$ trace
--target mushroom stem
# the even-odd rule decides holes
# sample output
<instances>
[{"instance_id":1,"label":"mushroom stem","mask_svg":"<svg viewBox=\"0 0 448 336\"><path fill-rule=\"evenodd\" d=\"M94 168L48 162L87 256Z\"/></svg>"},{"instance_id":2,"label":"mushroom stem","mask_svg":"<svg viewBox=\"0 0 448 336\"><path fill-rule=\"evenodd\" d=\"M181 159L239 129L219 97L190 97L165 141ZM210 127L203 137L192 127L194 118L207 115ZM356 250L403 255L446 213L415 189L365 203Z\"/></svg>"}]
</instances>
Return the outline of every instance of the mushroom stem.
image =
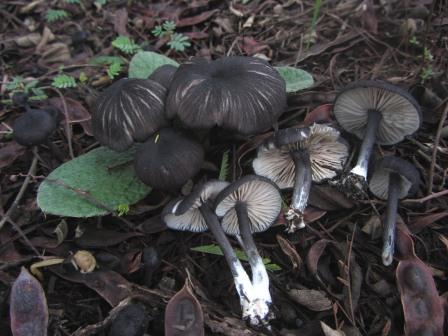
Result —
<instances>
[{"instance_id":1,"label":"mushroom stem","mask_svg":"<svg viewBox=\"0 0 448 336\"><path fill-rule=\"evenodd\" d=\"M235 207L239 225L240 232L242 240L242 246L246 253L252 272L252 283L257 297L263 300L263 302L269 306L272 302L269 290L269 278L262 259L255 244L250 227L252 227L248 216L246 203L242 202L238 202ZM269 312L269 308L268 309L267 313Z\"/></svg>"},{"instance_id":2,"label":"mushroom stem","mask_svg":"<svg viewBox=\"0 0 448 336\"><path fill-rule=\"evenodd\" d=\"M374 109L371 109L367 111L368 116L366 129L360 150L356 166L349 172L351 173L360 176L366 181L367 179L368 166L373 147L375 143L377 133L382 116L380 112Z\"/></svg>"},{"instance_id":3,"label":"mushroom stem","mask_svg":"<svg viewBox=\"0 0 448 336\"><path fill-rule=\"evenodd\" d=\"M293 193L290 208L287 214L287 219L291 222L287 232L293 232L297 229L305 227L305 224L303 218L303 214L307 204L311 187L312 179L311 163L309 153L304 150L295 150L291 152L295 167L295 177Z\"/></svg>"},{"instance_id":4,"label":"mushroom stem","mask_svg":"<svg viewBox=\"0 0 448 336\"><path fill-rule=\"evenodd\" d=\"M400 182L401 178L399 174L395 173L389 173L389 184L387 206L383 237L383 248L382 257L383 263L386 267L392 263L394 254L395 246L395 242L396 220L397 216L398 202L400 190Z\"/></svg>"},{"instance_id":5,"label":"mushroom stem","mask_svg":"<svg viewBox=\"0 0 448 336\"><path fill-rule=\"evenodd\" d=\"M220 246L233 276L236 289L238 293L243 311L243 318L247 315L248 306L254 300L254 290L249 277L243 267L240 261L237 257L228 239L227 238L217 217L213 211L207 203L204 203L199 209L206 222L208 227Z\"/></svg>"}]
</instances>

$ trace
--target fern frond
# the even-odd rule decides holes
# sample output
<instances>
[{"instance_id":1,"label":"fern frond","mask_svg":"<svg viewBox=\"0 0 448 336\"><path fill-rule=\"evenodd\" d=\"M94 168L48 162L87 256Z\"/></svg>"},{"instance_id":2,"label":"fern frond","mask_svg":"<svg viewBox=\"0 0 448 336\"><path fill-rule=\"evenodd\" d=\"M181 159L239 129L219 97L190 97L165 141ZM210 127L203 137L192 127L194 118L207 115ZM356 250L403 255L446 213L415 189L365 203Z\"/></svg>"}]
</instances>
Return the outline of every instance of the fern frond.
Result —
<instances>
[{"instance_id":1,"label":"fern frond","mask_svg":"<svg viewBox=\"0 0 448 336\"><path fill-rule=\"evenodd\" d=\"M55 9L49 9L46 14L46 21L50 23L58 21L68 17L69 16L67 12L65 10Z\"/></svg>"},{"instance_id":2,"label":"fern frond","mask_svg":"<svg viewBox=\"0 0 448 336\"><path fill-rule=\"evenodd\" d=\"M135 53L141 49L141 47L132 40L130 38L123 36L119 36L112 42L112 46L113 46L118 49L127 54L131 54Z\"/></svg>"},{"instance_id":3,"label":"fern frond","mask_svg":"<svg viewBox=\"0 0 448 336\"><path fill-rule=\"evenodd\" d=\"M223 153L221 163L218 179L222 181L226 181L228 176L229 170L229 150L228 150Z\"/></svg>"},{"instance_id":4,"label":"fern frond","mask_svg":"<svg viewBox=\"0 0 448 336\"><path fill-rule=\"evenodd\" d=\"M73 88L77 86L75 78L71 76L63 74L59 75L57 75L57 76L53 78L52 86L58 88Z\"/></svg>"}]
</instances>

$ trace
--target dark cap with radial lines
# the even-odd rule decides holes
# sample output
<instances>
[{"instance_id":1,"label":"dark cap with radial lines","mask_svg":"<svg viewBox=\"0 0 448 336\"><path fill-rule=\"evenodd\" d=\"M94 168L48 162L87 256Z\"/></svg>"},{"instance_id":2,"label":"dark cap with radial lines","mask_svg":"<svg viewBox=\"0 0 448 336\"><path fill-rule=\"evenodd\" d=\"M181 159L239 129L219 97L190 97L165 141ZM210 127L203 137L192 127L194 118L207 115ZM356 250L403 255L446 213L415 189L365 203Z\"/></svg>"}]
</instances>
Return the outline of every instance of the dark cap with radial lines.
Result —
<instances>
[{"instance_id":1,"label":"dark cap with radial lines","mask_svg":"<svg viewBox=\"0 0 448 336\"><path fill-rule=\"evenodd\" d=\"M291 128L279 131L274 135L273 139L267 141L264 145L260 146L257 153L257 157L253 162L253 168L256 174L267 177L273 181L282 189L291 188L294 186L295 174L295 164L290 152L298 149L307 151L310 159L312 180L318 182L335 177L341 171L348 157L348 146L345 140L340 137L339 131L329 126L321 124L313 124L312 126L301 128Z\"/></svg>"},{"instance_id":2,"label":"dark cap with radial lines","mask_svg":"<svg viewBox=\"0 0 448 336\"><path fill-rule=\"evenodd\" d=\"M403 159L393 156L386 156L376 162L374 170L369 182L369 190L377 197L384 200L388 198L389 180L391 172L400 175L400 186L399 199L404 198L416 192L420 181L419 173L413 164Z\"/></svg>"},{"instance_id":3,"label":"dark cap with radial lines","mask_svg":"<svg viewBox=\"0 0 448 336\"><path fill-rule=\"evenodd\" d=\"M168 90L170 86L175 73L177 71L177 67L173 65L167 64L165 64L156 69L147 79L152 80L159 83L163 86Z\"/></svg>"},{"instance_id":4,"label":"dark cap with radial lines","mask_svg":"<svg viewBox=\"0 0 448 336\"><path fill-rule=\"evenodd\" d=\"M197 129L206 129L217 126L243 134L255 134L271 127L283 112L286 105L286 84L275 68L259 58L235 56L233 57L226 57L210 62L203 59L195 59L181 65L175 74L168 94L166 110L168 118L178 117L187 127Z\"/></svg>"},{"instance_id":5,"label":"dark cap with radial lines","mask_svg":"<svg viewBox=\"0 0 448 336\"><path fill-rule=\"evenodd\" d=\"M367 124L368 115L368 111L375 110L381 114L381 118L376 138L376 143L386 145L391 145L402 141L405 136L413 134L420 127L421 121L421 114L419 105L409 93L392 84L383 81L367 80L360 80L345 87L336 97L333 108L333 112L339 124L347 131L354 134L361 140L364 136Z\"/></svg>"},{"instance_id":6,"label":"dark cap with radial lines","mask_svg":"<svg viewBox=\"0 0 448 336\"><path fill-rule=\"evenodd\" d=\"M174 230L184 231L201 232L206 231L208 228L204 218L199 208L206 202L212 202L223 189L229 185L229 182L214 180L197 185L189 195L183 198L178 198L168 203L165 207L162 213L162 218L168 227Z\"/></svg>"},{"instance_id":7,"label":"dark cap with radial lines","mask_svg":"<svg viewBox=\"0 0 448 336\"><path fill-rule=\"evenodd\" d=\"M233 183L224 189L217 197L215 202L216 206L215 211L218 217L222 217L221 223L224 230L227 234L235 235L239 233L239 227L237 215L235 207L238 203L245 203L251 225L251 231L255 233L265 231L271 226L278 216L281 210L282 200L278 187L270 180L264 177L255 175L248 175Z\"/></svg>"},{"instance_id":8,"label":"dark cap with radial lines","mask_svg":"<svg viewBox=\"0 0 448 336\"><path fill-rule=\"evenodd\" d=\"M156 189L172 191L181 187L200 170L204 156L204 152L201 145L181 132L170 128L166 128L161 130L152 136L141 146L137 152L134 164L135 169L138 177L145 183Z\"/></svg>"},{"instance_id":9,"label":"dark cap with radial lines","mask_svg":"<svg viewBox=\"0 0 448 336\"><path fill-rule=\"evenodd\" d=\"M92 118L93 133L96 139L103 145L117 151L123 151L130 147L135 141L140 142L144 141L155 132L162 127L166 126L167 122L164 116L164 101L167 91L165 87L158 83L151 80L137 79L120 79L103 92L99 97L95 103Z\"/></svg>"}]
</instances>

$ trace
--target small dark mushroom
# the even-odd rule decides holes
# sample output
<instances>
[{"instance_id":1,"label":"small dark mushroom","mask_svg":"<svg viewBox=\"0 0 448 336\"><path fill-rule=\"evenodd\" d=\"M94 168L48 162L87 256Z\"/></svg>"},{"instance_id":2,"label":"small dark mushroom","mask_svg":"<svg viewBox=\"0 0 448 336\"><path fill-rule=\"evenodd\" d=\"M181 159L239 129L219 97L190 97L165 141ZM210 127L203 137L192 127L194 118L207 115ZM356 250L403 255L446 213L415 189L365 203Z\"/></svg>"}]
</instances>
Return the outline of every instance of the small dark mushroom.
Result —
<instances>
[{"instance_id":1,"label":"small dark mushroom","mask_svg":"<svg viewBox=\"0 0 448 336\"><path fill-rule=\"evenodd\" d=\"M251 320L256 320L256 316L252 315L254 313L252 308L253 304L254 290L249 278L226 236L218 219L212 208L214 199L229 183L221 181L208 181L208 182L197 185L187 197L175 199L166 205L162 214L162 218L169 228L174 230L200 232L210 229L217 242L221 248L228 264L234 279L235 286L238 293L243 314L243 318Z\"/></svg>"},{"instance_id":2,"label":"small dark mushroom","mask_svg":"<svg viewBox=\"0 0 448 336\"><path fill-rule=\"evenodd\" d=\"M252 284L257 297L257 320L250 321L252 325L265 324L271 319L270 308L272 301L269 289L269 278L264 264L255 244L252 234L267 230L277 218L281 210L281 196L278 187L270 180L262 176L250 175L244 177L228 186L217 196L215 212L221 219L222 227L226 233L237 237L248 258L249 263L252 271Z\"/></svg>"},{"instance_id":3,"label":"small dark mushroom","mask_svg":"<svg viewBox=\"0 0 448 336\"><path fill-rule=\"evenodd\" d=\"M357 190L362 190L367 179L368 165L374 144L391 145L402 141L405 136L413 134L420 127L421 119L421 114L419 105L411 95L398 87L386 82L369 80L361 80L347 86L336 97L333 108L333 112L339 124L347 131L356 135L362 142L356 166L350 172L344 183L355 186Z\"/></svg>"},{"instance_id":4,"label":"small dark mushroom","mask_svg":"<svg viewBox=\"0 0 448 336\"><path fill-rule=\"evenodd\" d=\"M398 200L406 197L415 193L420 179L418 170L409 162L400 158L392 156L381 158L376 164L374 170L369 182L369 190L377 197L387 201L387 207L383 237L383 249L382 256L383 264L387 266L392 263L395 249L395 237L397 214L398 204Z\"/></svg>"},{"instance_id":5,"label":"small dark mushroom","mask_svg":"<svg viewBox=\"0 0 448 336\"><path fill-rule=\"evenodd\" d=\"M165 64L156 69L148 78L149 79L159 83L163 86L168 90L170 86L175 73L177 71L177 67L173 65L167 64Z\"/></svg>"},{"instance_id":6,"label":"small dark mushroom","mask_svg":"<svg viewBox=\"0 0 448 336\"><path fill-rule=\"evenodd\" d=\"M164 102L167 91L165 87L158 83L151 80L135 79L121 79L113 84L101 94L95 103L92 118L92 125L95 138L103 145L117 151L123 151L127 149L135 142L143 142L156 131L168 124L164 116Z\"/></svg>"},{"instance_id":7,"label":"small dark mushroom","mask_svg":"<svg viewBox=\"0 0 448 336\"><path fill-rule=\"evenodd\" d=\"M138 149L134 162L134 166L138 177L146 184L156 189L170 191L178 190L181 187L200 170L204 156L204 151L201 145L180 131L168 128L165 128L154 134Z\"/></svg>"},{"instance_id":8,"label":"small dark mushroom","mask_svg":"<svg viewBox=\"0 0 448 336\"><path fill-rule=\"evenodd\" d=\"M149 321L153 318L151 318L143 305L139 303L130 303L121 310L111 324L108 336L142 336L145 334Z\"/></svg>"},{"instance_id":9,"label":"small dark mushroom","mask_svg":"<svg viewBox=\"0 0 448 336\"><path fill-rule=\"evenodd\" d=\"M178 117L187 127L195 129L208 129L217 126L243 134L255 134L267 129L272 126L283 112L286 105L286 86L284 80L276 70L266 62L258 58L236 56L223 58L210 62L203 59L195 59L180 66L174 76L167 99L166 112L169 118Z\"/></svg>"},{"instance_id":10,"label":"small dark mushroom","mask_svg":"<svg viewBox=\"0 0 448 336\"><path fill-rule=\"evenodd\" d=\"M35 109L27 108L26 112L18 118L15 121L13 125L13 137L16 142L24 146L34 146L46 143L53 132L57 129L61 116L58 110L52 109Z\"/></svg>"},{"instance_id":11,"label":"small dark mushroom","mask_svg":"<svg viewBox=\"0 0 448 336\"><path fill-rule=\"evenodd\" d=\"M314 124L310 127L298 128L290 128L278 131L272 138L267 140L258 150L257 157L253 162L253 168L256 174L267 177L277 184L282 189L293 188L293 193L290 208L287 214L287 218L290 222L288 232L293 232L298 228L304 228L303 214L307 204L312 182L321 182L335 177L341 171L348 157L348 147L346 142L340 137L340 133L335 129L326 125Z\"/></svg>"}]
</instances>

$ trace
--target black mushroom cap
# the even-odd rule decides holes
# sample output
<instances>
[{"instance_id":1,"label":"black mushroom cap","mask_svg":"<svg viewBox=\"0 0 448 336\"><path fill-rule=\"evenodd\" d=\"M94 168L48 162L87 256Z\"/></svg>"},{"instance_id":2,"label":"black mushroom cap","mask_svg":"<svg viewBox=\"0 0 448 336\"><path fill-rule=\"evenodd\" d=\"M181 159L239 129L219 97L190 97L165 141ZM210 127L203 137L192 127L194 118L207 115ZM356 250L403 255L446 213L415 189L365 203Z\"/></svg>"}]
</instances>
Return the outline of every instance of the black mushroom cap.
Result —
<instances>
[{"instance_id":1,"label":"black mushroom cap","mask_svg":"<svg viewBox=\"0 0 448 336\"><path fill-rule=\"evenodd\" d=\"M333 108L333 112L339 124L347 131L354 134L361 139L364 137L368 118L368 112L372 110L379 112L381 114L381 118L376 136L376 143L384 145L391 145L402 141L405 136L413 134L420 127L421 121L421 113L419 105L413 97L407 92L394 85L383 81L367 80L360 80L345 87L336 97Z\"/></svg>"},{"instance_id":2,"label":"black mushroom cap","mask_svg":"<svg viewBox=\"0 0 448 336\"><path fill-rule=\"evenodd\" d=\"M168 90L170 86L175 73L177 71L177 67L173 65L169 64L165 64L156 69L148 78L150 80L157 82L163 86Z\"/></svg>"},{"instance_id":3,"label":"black mushroom cap","mask_svg":"<svg viewBox=\"0 0 448 336\"><path fill-rule=\"evenodd\" d=\"M253 162L253 168L256 174L267 177L273 181L282 189L290 188L294 187L296 166L293 157L290 152L296 150L304 150L308 153L311 166L311 176L313 181L318 182L335 177L343 168L348 156L348 144L340 136L339 131L329 126L321 124L313 124L312 126L300 128L291 128L280 130L274 134L273 138L266 141L258 150L257 157Z\"/></svg>"},{"instance_id":4,"label":"black mushroom cap","mask_svg":"<svg viewBox=\"0 0 448 336\"><path fill-rule=\"evenodd\" d=\"M52 109L28 109L26 113L25 113L15 120L13 127L13 137L16 142L24 146L33 146L45 143L58 126L61 116L58 110Z\"/></svg>"},{"instance_id":5,"label":"black mushroom cap","mask_svg":"<svg viewBox=\"0 0 448 336\"><path fill-rule=\"evenodd\" d=\"M391 173L395 173L400 176L399 191L398 199L401 199L416 193L420 180L419 172L418 171L413 164L403 159L393 156L386 156L376 162L375 167L369 182L369 190L377 197L384 200L388 198L389 180Z\"/></svg>"},{"instance_id":6,"label":"black mushroom cap","mask_svg":"<svg viewBox=\"0 0 448 336\"><path fill-rule=\"evenodd\" d=\"M164 116L164 101L167 91L165 87L158 83L151 80L137 79L121 79L109 87L100 95L95 103L92 119L93 132L96 139L103 145L117 151L123 151L127 149L135 142L143 142L156 131L168 124Z\"/></svg>"},{"instance_id":7,"label":"black mushroom cap","mask_svg":"<svg viewBox=\"0 0 448 336\"><path fill-rule=\"evenodd\" d=\"M169 128L165 128L154 134L138 149L134 163L135 169L138 177L146 184L156 189L162 190L173 191L181 187L200 170L204 156L204 151L201 145L180 131Z\"/></svg>"},{"instance_id":8,"label":"black mushroom cap","mask_svg":"<svg viewBox=\"0 0 448 336\"><path fill-rule=\"evenodd\" d=\"M276 70L266 62L258 58L234 56L235 57L225 57L211 62L198 58L181 65L175 74L168 95L166 103L166 111L168 118L178 117L187 127L195 129L208 129L217 126L243 134L253 134L258 133L272 126L283 112L286 105L286 86L284 80Z\"/></svg>"},{"instance_id":9,"label":"black mushroom cap","mask_svg":"<svg viewBox=\"0 0 448 336\"><path fill-rule=\"evenodd\" d=\"M236 210L235 208L238 203L245 203L251 225L251 232L255 233L265 231L271 226L278 216L281 210L282 199L278 187L270 180L264 177L255 175L248 175L233 183L220 192L215 201L216 206L215 211L218 217L222 217L222 227L227 234L236 235L240 232Z\"/></svg>"},{"instance_id":10,"label":"black mushroom cap","mask_svg":"<svg viewBox=\"0 0 448 336\"><path fill-rule=\"evenodd\" d=\"M212 180L197 185L189 195L183 198L177 198L169 202L165 207L162 213L162 218L168 227L175 230L183 231L202 232L208 230L207 224L199 208L206 203L212 203L216 197L223 189L230 184L228 182L216 180Z\"/></svg>"}]
</instances>

